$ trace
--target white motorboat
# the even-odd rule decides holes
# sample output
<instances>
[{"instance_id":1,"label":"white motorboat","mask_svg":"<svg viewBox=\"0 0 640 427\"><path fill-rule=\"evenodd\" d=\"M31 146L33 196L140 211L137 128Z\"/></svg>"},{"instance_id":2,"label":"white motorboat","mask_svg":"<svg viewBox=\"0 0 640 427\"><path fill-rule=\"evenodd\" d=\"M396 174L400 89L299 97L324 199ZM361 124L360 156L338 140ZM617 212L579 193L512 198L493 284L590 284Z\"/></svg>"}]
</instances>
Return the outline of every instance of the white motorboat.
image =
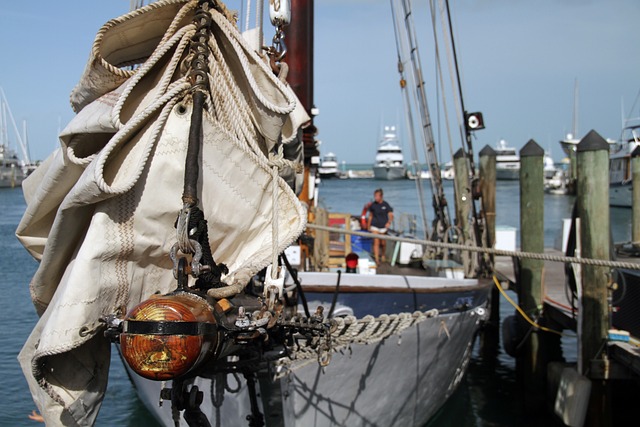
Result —
<instances>
[{"instance_id":1,"label":"white motorboat","mask_svg":"<svg viewBox=\"0 0 640 427\"><path fill-rule=\"evenodd\" d=\"M395 126L385 126L381 140L376 153L373 169L375 179L384 180L394 180L406 178L406 167L400 143L397 137Z\"/></svg>"},{"instance_id":2,"label":"white motorboat","mask_svg":"<svg viewBox=\"0 0 640 427\"><path fill-rule=\"evenodd\" d=\"M454 163L450 161L443 164L441 171L441 176L443 180L453 180L455 177L455 170L453 164Z\"/></svg>"},{"instance_id":3,"label":"white motorboat","mask_svg":"<svg viewBox=\"0 0 640 427\"><path fill-rule=\"evenodd\" d=\"M318 168L318 172L321 178L333 178L338 177L340 173L338 160L336 154L330 152L323 156Z\"/></svg>"},{"instance_id":4,"label":"white motorboat","mask_svg":"<svg viewBox=\"0 0 640 427\"><path fill-rule=\"evenodd\" d=\"M507 142L503 139L499 140L499 141L494 149L496 153L496 179L501 180L519 180L520 160L515 148L509 146Z\"/></svg>"}]
</instances>

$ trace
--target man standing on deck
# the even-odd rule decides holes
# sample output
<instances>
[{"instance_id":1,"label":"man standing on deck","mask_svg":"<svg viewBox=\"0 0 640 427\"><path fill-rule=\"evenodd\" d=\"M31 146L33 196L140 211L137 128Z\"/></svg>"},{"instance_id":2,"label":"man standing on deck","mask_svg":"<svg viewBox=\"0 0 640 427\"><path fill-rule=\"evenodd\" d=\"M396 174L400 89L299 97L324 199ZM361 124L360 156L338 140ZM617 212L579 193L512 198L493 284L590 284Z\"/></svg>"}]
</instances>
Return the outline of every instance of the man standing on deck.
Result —
<instances>
[{"instance_id":1,"label":"man standing on deck","mask_svg":"<svg viewBox=\"0 0 640 427\"><path fill-rule=\"evenodd\" d=\"M374 191L374 201L369 208L368 225L368 230L375 234L386 234L393 220L393 209L387 202L383 200L383 189L378 189ZM382 248L382 262L386 261L385 252L386 254L386 241L381 239L374 239L373 245L374 257L376 264L378 264L380 260L380 248Z\"/></svg>"}]
</instances>

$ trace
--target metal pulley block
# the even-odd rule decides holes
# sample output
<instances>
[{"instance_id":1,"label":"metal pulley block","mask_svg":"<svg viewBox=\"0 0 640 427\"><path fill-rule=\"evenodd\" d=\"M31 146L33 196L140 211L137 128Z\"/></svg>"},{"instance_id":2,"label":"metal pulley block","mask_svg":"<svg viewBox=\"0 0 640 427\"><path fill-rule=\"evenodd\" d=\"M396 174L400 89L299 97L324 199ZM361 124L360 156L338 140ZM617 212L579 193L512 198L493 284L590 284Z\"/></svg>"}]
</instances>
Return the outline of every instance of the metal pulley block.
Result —
<instances>
[{"instance_id":1,"label":"metal pulley block","mask_svg":"<svg viewBox=\"0 0 640 427\"><path fill-rule=\"evenodd\" d=\"M273 270L273 265L269 265L266 270L264 288L264 295L268 309L271 310L275 309L276 301L280 300L283 296L284 292L285 270L277 266L276 265L277 271L274 279L272 274Z\"/></svg>"},{"instance_id":2,"label":"metal pulley block","mask_svg":"<svg viewBox=\"0 0 640 427\"><path fill-rule=\"evenodd\" d=\"M269 0L269 11L271 23L276 27L288 25L291 21L291 4L290 0Z\"/></svg>"}]
</instances>

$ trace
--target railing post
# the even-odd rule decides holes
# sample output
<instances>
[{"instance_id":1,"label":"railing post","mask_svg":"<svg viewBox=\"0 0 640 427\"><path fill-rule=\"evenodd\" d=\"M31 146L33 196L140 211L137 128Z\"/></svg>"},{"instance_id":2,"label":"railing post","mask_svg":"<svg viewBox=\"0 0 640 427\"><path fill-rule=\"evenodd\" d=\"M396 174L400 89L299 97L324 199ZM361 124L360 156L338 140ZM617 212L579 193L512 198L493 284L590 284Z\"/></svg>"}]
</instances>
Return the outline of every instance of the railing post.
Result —
<instances>
[{"instance_id":1,"label":"railing post","mask_svg":"<svg viewBox=\"0 0 640 427\"><path fill-rule=\"evenodd\" d=\"M583 257L605 260L610 260L610 219L609 196L609 145L599 134L592 130L578 144L576 152L578 174L577 179L577 210L581 222L580 229L581 253ZM602 361L609 322L609 315L607 299L610 268L597 266L583 265L581 268L582 296L580 308L580 347L581 367L583 375L592 373L592 361ZM607 426L611 424L610 400L607 399L606 384L604 380L592 379L592 391L589 410L587 417L587 424L593 426Z\"/></svg>"}]
</instances>

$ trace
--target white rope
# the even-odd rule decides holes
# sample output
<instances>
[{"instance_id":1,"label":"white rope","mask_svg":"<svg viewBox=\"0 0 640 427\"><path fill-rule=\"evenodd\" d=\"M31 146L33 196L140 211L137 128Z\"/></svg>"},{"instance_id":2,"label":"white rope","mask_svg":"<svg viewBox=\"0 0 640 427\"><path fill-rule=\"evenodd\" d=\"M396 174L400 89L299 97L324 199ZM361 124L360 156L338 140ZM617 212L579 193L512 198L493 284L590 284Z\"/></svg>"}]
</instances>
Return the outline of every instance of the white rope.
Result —
<instances>
[{"instance_id":1,"label":"white rope","mask_svg":"<svg viewBox=\"0 0 640 427\"><path fill-rule=\"evenodd\" d=\"M240 38L229 21L216 11L212 11L213 20L228 37L229 41L236 51L242 66L243 72L254 94L263 106L275 113L286 115L293 112L296 106L296 102L295 98L288 88L278 79L271 80L281 93L286 97L287 105L283 107L274 104L264 96L250 69L249 60L244 53L248 53L252 58L254 63L261 68L268 75L272 72L260 57L248 46L246 41L241 36Z\"/></svg>"},{"instance_id":2,"label":"white rope","mask_svg":"<svg viewBox=\"0 0 640 427\"><path fill-rule=\"evenodd\" d=\"M157 63L161 57L165 54L179 41L177 52L173 56L171 61L159 84L159 93L165 93L173 77L173 73L176 69L182 53L188 44L191 36L195 33L195 25L187 25L176 33L167 43L158 46L158 47L147 61L138 69L136 73L130 80L115 105L112 114L112 121L119 127L123 126L120 120L121 111L125 103L134 89L142 79Z\"/></svg>"},{"instance_id":3,"label":"white rope","mask_svg":"<svg viewBox=\"0 0 640 427\"><path fill-rule=\"evenodd\" d=\"M210 38L209 45L211 51L210 62L210 90L216 109L216 116L219 122L232 131L232 134L240 141L247 142L256 153L260 152L256 142L258 136L251 118L251 111L247 102L244 98L233 77L232 73L223 57L222 51L214 38Z\"/></svg>"},{"instance_id":4,"label":"white rope","mask_svg":"<svg viewBox=\"0 0 640 427\"><path fill-rule=\"evenodd\" d=\"M296 171L298 167L298 163L288 160L284 158L284 147L280 143L277 153L270 153L269 156L268 164L271 168L272 174L272 244L272 266L271 275L272 279L276 279L278 275L277 272L278 261L279 235L278 212L279 178L279 171L286 167L290 167Z\"/></svg>"},{"instance_id":5,"label":"white rope","mask_svg":"<svg viewBox=\"0 0 640 427\"><path fill-rule=\"evenodd\" d=\"M350 316L335 318L337 325L334 331L330 336L329 352L340 352L354 344L368 345L376 343L395 335L401 338L402 332L430 318L438 317L439 313L438 309L432 309L425 312L417 311L410 313L406 312L390 315L384 314L378 317L368 315L360 319ZM286 368L278 375L282 378L286 373L294 371L323 358L318 341L299 340L297 343L298 347L292 351L289 358L284 358L278 361L278 366Z\"/></svg>"},{"instance_id":6,"label":"white rope","mask_svg":"<svg viewBox=\"0 0 640 427\"><path fill-rule=\"evenodd\" d=\"M145 150L144 155L140 158L139 163L135 169L138 172L128 182L120 186L114 186L108 185L104 179L104 167L110 155L120 143L147 120L151 116L168 103L172 106L177 102L177 97L185 93L190 89L191 85L184 77L170 85L168 92L154 102L139 114L128 121L126 125L116 133L109 143L102 151L96 165L95 174L96 183L102 192L109 193L120 193L128 191L135 183L143 172L143 166L146 162L155 143L155 138L163 128L159 118L154 125L153 136ZM169 109L164 108L161 117L168 116Z\"/></svg>"},{"instance_id":7,"label":"white rope","mask_svg":"<svg viewBox=\"0 0 640 427\"><path fill-rule=\"evenodd\" d=\"M278 226L278 177L279 179L278 170L278 166L274 164L271 169L272 173L272 225L272 259L271 278L275 280L278 278L278 249L279 245L278 238L279 227Z\"/></svg>"},{"instance_id":8,"label":"white rope","mask_svg":"<svg viewBox=\"0 0 640 427\"><path fill-rule=\"evenodd\" d=\"M195 253L195 249L193 245L189 236L189 231L188 227L190 216L190 205L185 204L182 209L179 215L178 220L176 224L176 231L177 241L180 251L185 254L190 253Z\"/></svg>"},{"instance_id":9,"label":"white rope","mask_svg":"<svg viewBox=\"0 0 640 427\"><path fill-rule=\"evenodd\" d=\"M479 252L492 255L532 259L555 262L568 263L626 269L640 270L640 264L636 263L586 258L553 255L530 252L512 251L459 244L449 243L419 239L398 237L357 231L347 230L341 228L318 225L308 223L307 228L319 230L379 239L392 241L405 242L433 247L473 252Z\"/></svg>"},{"instance_id":10,"label":"white rope","mask_svg":"<svg viewBox=\"0 0 640 427\"><path fill-rule=\"evenodd\" d=\"M179 10L172 22L163 36L159 44L163 44L167 42L172 36L176 31L179 26L184 22L184 19L191 11L196 9L198 5L197 0L192 0Z\"/></svg>"}]
</instances>

